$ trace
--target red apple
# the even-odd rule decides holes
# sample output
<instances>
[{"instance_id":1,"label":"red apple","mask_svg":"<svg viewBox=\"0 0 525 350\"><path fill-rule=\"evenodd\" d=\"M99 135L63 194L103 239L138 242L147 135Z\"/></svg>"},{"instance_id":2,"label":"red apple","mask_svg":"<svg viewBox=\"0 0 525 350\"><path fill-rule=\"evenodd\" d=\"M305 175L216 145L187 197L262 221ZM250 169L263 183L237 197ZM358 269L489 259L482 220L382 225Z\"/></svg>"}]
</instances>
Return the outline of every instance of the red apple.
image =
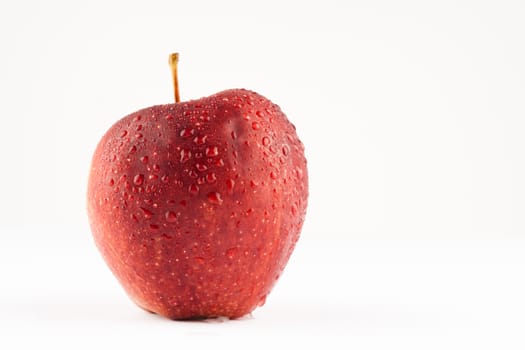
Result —
<instances>
[{"instance_id":1,"label":"red apple","mask_svg":"<svg viewBox=\"0 0 525 350\"><path fill-rule=\"evenodd\" d=\"M257 93L235 88L193 101L149 107L128 115L114 124L99 142L93 157L88 187L88 212L94 239L106 262L131 299L142 308L172 319L222 317L237 318L247 314L262 304L281 274L299 237L307 206L308 186L306 162L303 145L296 135L296 130L279 107ZM172 59L176 100L179 101L176 74L177 54Z\"/></svg>"}]
</instances>

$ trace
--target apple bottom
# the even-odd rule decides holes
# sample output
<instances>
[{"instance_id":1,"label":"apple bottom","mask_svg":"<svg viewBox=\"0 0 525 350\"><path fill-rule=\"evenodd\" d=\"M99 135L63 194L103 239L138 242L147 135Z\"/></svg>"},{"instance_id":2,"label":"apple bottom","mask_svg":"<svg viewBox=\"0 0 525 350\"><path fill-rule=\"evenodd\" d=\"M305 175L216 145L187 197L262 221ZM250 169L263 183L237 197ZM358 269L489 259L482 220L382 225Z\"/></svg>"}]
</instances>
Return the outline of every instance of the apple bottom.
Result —
<instances>
[{"instance_id":1,"label":"apple bottom","mask_svg":"<svg viewBox=\"0 0 525 350\"><path fill-rule=\"evenodd\" d=\"M110 245L106 242L115 240L104 240L105 244L96 243L104 258L130 298L141 308L151 313L158 314L173 320L181 320L223 317L236 319L251 313L255 308L264 304L267 296L280 276L294 248L295 240L281 240L276 230L273 238L259 234L260 239L254 244L242 246L238 241L234 248L212 247L212 237L191 244L183 243L175 238L168 239L163 235L151 240L148 244L129 239L118 249L118 244Z\"/></svg>"}]
</instances>

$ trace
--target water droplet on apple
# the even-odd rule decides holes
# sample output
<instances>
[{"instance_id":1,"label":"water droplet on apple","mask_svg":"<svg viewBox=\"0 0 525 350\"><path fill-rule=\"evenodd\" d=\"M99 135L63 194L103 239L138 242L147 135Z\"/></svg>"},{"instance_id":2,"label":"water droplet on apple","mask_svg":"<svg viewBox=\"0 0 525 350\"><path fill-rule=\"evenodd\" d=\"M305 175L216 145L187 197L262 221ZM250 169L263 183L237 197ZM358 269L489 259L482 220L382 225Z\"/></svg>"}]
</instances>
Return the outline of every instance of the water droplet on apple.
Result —
<instances>
[{"instance_id":1,"label":"water droplet on apple","mask_svg":"<svg viewBox=\"0 0 525 350\"><path fill-rule=\"evenodd\" d=\"M224 166L224 162L222 158L219 158L215 163L215 165L219 167L223 167Z\"/></svg>"},{"instance_id":2,"label":"water droplet on apple","mask_svg":"<svg viewBox=\"0 0 525 350\"><path fill-rule=\"evenodd\" d=\"M194 195L198 194L199 190L199 186L198 188L197 184L191 184L188 189L189 193L190 193Z\"/></svg>"},{"instance_id":3,"label":"water droplet on apple","mask_svg":"<svg viewBox=\"0 0 525 350\"><path fill-rule=\"evenodd\" d=\"M277 175L277 174L273 171L270 172L270 177L275 180L275 178L276 180L278 176Z\"/></svg>"},{"instance_id":4,"label":"water droplet on apple","mask_svg":"<svg viewBox=\"0 0 525 350\"><path fill-rule=\"evenodd\" d=\"M213 157L217 156L219 152L218 151L218 147L216 146L206 147L205 153L207 157Z\"/></svg>"},{"instance_id":5,"label":"water droplet on apple","mask_svg":"<svg viewBox=\"0 0 525 350\"><path fill-rule=\"evenodd\" d=\"M136 152L137 150L136 146L133 145L129 150L129 153L132 154Z\"/></svg>"},{"instance_id":6,"label":"water droplet on apple","mask_svg":"<svg viewBox=\"0 0 525 350\"><path fill-rule=\"evenodd\" d=\"M140 208L143 213L145 219L148 219L152 217L153 216L153 212L152 212L146 208L142 207L140 207Z\"/></svg>"},{"instance_id":7,"label":"water droplet on apple","mask_svg":"<svg viewBox=\"0 0 525 350\"><path fill-rule=\"evenodd\" d=\"M191 178L198 178L198 173L194 170L193 169L189 171L188 174Z\"/></svg>"},{"instance_id":8,"label":"water droplet on apple","mask_svg":"<svg viewBox=\"0 0 525 350\"><path fill-rule=\"evenodd\" d=\"M142 174L138 174L134 176L133 183L138 186L142 185L144 180L144 175Z\"/></svg>"},{"instance_id":9,"label":"water droplet on apple","mask_svg":"<svg viewBox=\"0 0 525 350\"><path fill-rule=\"evenodd\" d=\"M260 124L257 122L256 121L252 122L252 126L251 124L253 130L257 130L260 129Z\"/></svg>"},{"instance_id":10,"label":"water droplet on apple","mask_svg":"<svg viewBox=\"0 0 525 350\"><path fill-rule=\"evenodd\" d=\"M169 181L169 177L168 175L164 175L161 177L161 181L164 183L168 183Z\"/></svg>"},{"instance_id":11,"label":"water droplet on apple","mask_svg":"<svg viewBox=\"0 0 525 350\"><path fill-rule=\"evenodd\" d=\"M140 158L141 162L145 164L147 163L149 159L148 156L144 156Z\"/></svg>"},{"instance_id":12,"label":"water droplet on apple","mask_svg":"<svg viewBox=\"0 0 525 350\"><path fill-rule=\"evenodd\" d=\"M198 162L195 166L197 169L198 170L201 172L205 171L209 168L206 165L199 163Z\"/></svg>"},{"instance_id":13,"label":"water droplet on apple","mask_svg":"<svg viewBox=\"0 0 525 350\"><path fill-rule=\"evenodd\" d=\"M194 260L196 263L201 265L205 263L205 259L202 257L195 257Z\"/></svg>"},{"instance_id":14,"label":"water droplet on apple","mask_svg":"<svg viewBox=\"0 0 525 350\"><path fill-rule=\"evenodd\" d=\"M152 168L154 171L159 172L160 170L160 166L158 164L154 164L152 167Z\"/></svg>"},{"instance_id":15,"label":"water droplet on apple","mask_svg":"<svg viewBox=\"0 0 525 350\"><path fill-rule=\"evenodd\" d=\"M284 144L282 148L282 152L284 156L288 156L290 149L288 145L286 144Z\"/></svg>"},{"instance_id":16,"label":"water droplet on apple","mask_svg":"<svg viewBox=\"0 0 525 350\"><path fill-rule=\"evenodd\" d=\"M180 153L181 156L180 161L183 163L187 161L191 158L191 152L190 150L182 149Z\"/></svg>"},{"instance_id":17,"label":"water droplet on apple","mask_svg":"<svg viewBox=\"0 0 525 350\"><path fill-rule=\"evenodd\" d=\"M201 145L205 144L207 137L207 135L204 135L200 136L196 136L193 140L193 142L197 144L197 145Z\"/></svg>"},{"instance_id":18,"label":"water droplet on apple","mask_svg":"<svg viewBox=\"0 0 525 350\"><path fill-rule=\"evenodd\" d=\"M216 182L217 177L216 177L215 173L212 172L212 173L207 174L206 179L208 183L212 183Z\"/></svg>"},{"instance_id":19,"label":"water droplet on apple","mask_svg":"<svg viewBox=\"0 0 525 350\"><path fill-rule=\"evenodd\" d=\"M111 178L108 183L110 185L108 186L113 186L115 182L113 178Z\"/></svg>"},{"instance_id":20,"label":"water droplet on apple","mask_svg":"<svg viewBox=\"0 0 525 350\"><path fill-rule=\"evenodd\" d=\"M133 121L136 122L141 120L142 118L142 116L140 115L138 115L134 117Z\"/></svg>"},{"instance_id":21,"label":"water droplet on apple","mask_svg":"<svg viewBox=\"0 0 525 350\"><path fill-rule=\"evenodd\" d=\"M187 138L193 136L193 135L195 132L195 130L191 128L185 128L181 130L180 135L182 137Z\"/></svg>"},{"instance_id":22,"label":"water droplet on apple","mask_svg":"<svg viewBox=\"0 0 525 350\"><path fill-rule=\"evenodd\" d=\"M201 177L197 179L197 184L200 185L204 184L206 182L205 177Z\"/></svg>"},{"instance_id":23,"label":"water droplet on apple","mask_svg":"<svg viewBox=\"0 0 525 350\"><path fill-rule=\"evenodd\" d=\"M294 204L296 203L294 203L291 208L291 211L292 215L295 215L293 216L297 215L297 210L298 210L296 205Z\"/></svg>"},{"instance_id":24,"label":"water droplet on apple","mask_svg":"<svg viewBox=\"0 0 525 350\"><path fill-rule=\"evenodd\" d=\"M156 181L158 179L158 175L154 174L150 174L148 177L148 180L151 181Z\"/></svg>"},{"instance_id":25,"label":"water droplet on apple","mask_svg":"<svg viewBox=\"0 0 525 350\"><path fill-rule=\"evenodd\" d=\"M259 300L258 305L260 307L261 307L265 304L266 300L266 295L265 295Z\"/></svg>"},{"instance_id":26,"label":"water droplet on apple","mask_svg":"<svg viewBox=\"0 0 525 350\"><path fill-rule=\"evenodd\" d=\"M176 213L171 211L167 211L165 214L166 221L172 223L176 221L177 221L179 215L178 214L180 213Z\"/></svg>"},{"instance_id":27,"label":"water droplet on apple","mask_svg":"<svg viewBox=\"0 0 525 350\"><path fill-rule=\"evenodd\" d=\"M143 127L143 125L142 124L138 124L136 128L136 131L140 131Z\"/></svg>"},{"instance_id":28,"label":"water droplet on apple","mask_svg":"<svg viewBox=\"0 0 525 350\"><path fill-rule=\"evenodd\" d=\"M264 116L264 113L260 111L256 111L256 115L261 118L265 117Z\"/></svg>"},{"instance_id":29,"label":"water droplet on apple","mask_svg":"<svg viewBox=\"0 0 525 350\"><path fill-rule=\"evenodd\" d=\"M297 178L298 179L302 179L303 175L303 172L301 168L297 167L296 167L294 171L294 173Z\"/></svg>"},{"instance_id":30,"label":"water droplet on apple","mask_svg":"<svg viewBox=\"0 0 525 350\"><path fill-rule=\"evenodd\" d=\"M235 181L232 179L228 179L226 182L227 187L231 193L232 192L233 192L234 187L235 185Z\"/></svg>"},{"instance_id":31,"label":"water droplet on apple","mask_svg":"<svg viewBox=\"0 0 525 350\"><path fill-rule=\"evenodd\" d=\"M268 146L270 144L270 140L269 138L265 136L265 137L262 138L262 142L264 146Z\"/></svg>"},{"instance_id":32,"label":"water droplet on apple","mask_svg":"<svg viewBox=\"0 0 525 350\"><path fill-rule=\"evenodd\" d=\"M231 137L234 141L237 137L237 135L235 131L231 131Z\"/></svg>"},{"instance_id":33,"label":"water droplet on apple","mask_svg":"<svg viewBox=\"0 0 525 350\"><path fill-rule=\"evenodd\" d=\"M143 135L142 133L139 133L135 134L135 137L138 139L140 139L144 136Z\"/></svg>"},{"instance_id":34,"label":"water droplet on apple","mask_svg":"<svg viewBox=\"0 0 525 350\"><path fill-rule=\"evenodd\" d=\"M207 196L208 200L213 203L221 204L223 201L221 197L220 193L216 192L209 192Z\"/></svg>"},{"instance_id":35,"label":"water droplet on apple","mask_svg":"<svg viewBox=\"0 0 525 350\"><path fill-rule=\"evenodd\" d=\"M123 130L120 135L121 138L123 138L127 136L128 134L129 133L125 130Z\"/></svg>"}]
</instances>

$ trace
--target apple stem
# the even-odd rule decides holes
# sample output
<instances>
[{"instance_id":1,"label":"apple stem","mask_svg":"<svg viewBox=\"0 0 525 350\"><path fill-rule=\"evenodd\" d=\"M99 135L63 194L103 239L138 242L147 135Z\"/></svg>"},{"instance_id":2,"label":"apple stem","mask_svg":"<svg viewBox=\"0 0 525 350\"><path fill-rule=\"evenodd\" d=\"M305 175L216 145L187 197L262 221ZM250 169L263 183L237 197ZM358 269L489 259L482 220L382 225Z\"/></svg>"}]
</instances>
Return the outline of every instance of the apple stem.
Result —
<instances>
[{"instance_id":1,"label":"apple stem","mask_svg":"<svg viewBox=\"0 0 525 350\"><path fill-rule=\"evenodd\" d=\"M177 68L178 60L179 56L178 53L171 53L169 57L169 64L172 72L174 91L174 95L175 101L176 103L180 102L179 88L178 83L178 79Z\"/></svg>"}]
</instances>

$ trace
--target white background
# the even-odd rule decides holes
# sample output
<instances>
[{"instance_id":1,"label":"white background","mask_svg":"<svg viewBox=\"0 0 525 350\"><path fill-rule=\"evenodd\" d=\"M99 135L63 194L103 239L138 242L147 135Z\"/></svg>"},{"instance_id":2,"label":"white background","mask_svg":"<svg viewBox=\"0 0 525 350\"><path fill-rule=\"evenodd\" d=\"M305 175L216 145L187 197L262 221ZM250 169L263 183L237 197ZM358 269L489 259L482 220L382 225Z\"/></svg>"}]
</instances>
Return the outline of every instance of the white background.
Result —
<instances>
[{"instance_id":1,"label":"white background","mask_svg":"<svg viewBox=\"0 0 525 350\"><path fill-rule=\"evenodd\" d=\"M173 1L35 1L0 2L0 167L0 348L156 348L209 345L221 348L268 348L282 343L364 349L407 349L524 348L525 319L525 4L521 1ZM194 99L229 88L242 87L254 90L277 102L296 126L306 147L310 179L310 203L302 237L285 273L263 307L245 320L220 322L171 322L143 312L128 300L102 261L91 239L85 208L85 193L91 155L102 134L118 119L140 108L173 101L167 57L173 50L182 53L179 68L182 99Z\"/></svg>"}]
</instances>

